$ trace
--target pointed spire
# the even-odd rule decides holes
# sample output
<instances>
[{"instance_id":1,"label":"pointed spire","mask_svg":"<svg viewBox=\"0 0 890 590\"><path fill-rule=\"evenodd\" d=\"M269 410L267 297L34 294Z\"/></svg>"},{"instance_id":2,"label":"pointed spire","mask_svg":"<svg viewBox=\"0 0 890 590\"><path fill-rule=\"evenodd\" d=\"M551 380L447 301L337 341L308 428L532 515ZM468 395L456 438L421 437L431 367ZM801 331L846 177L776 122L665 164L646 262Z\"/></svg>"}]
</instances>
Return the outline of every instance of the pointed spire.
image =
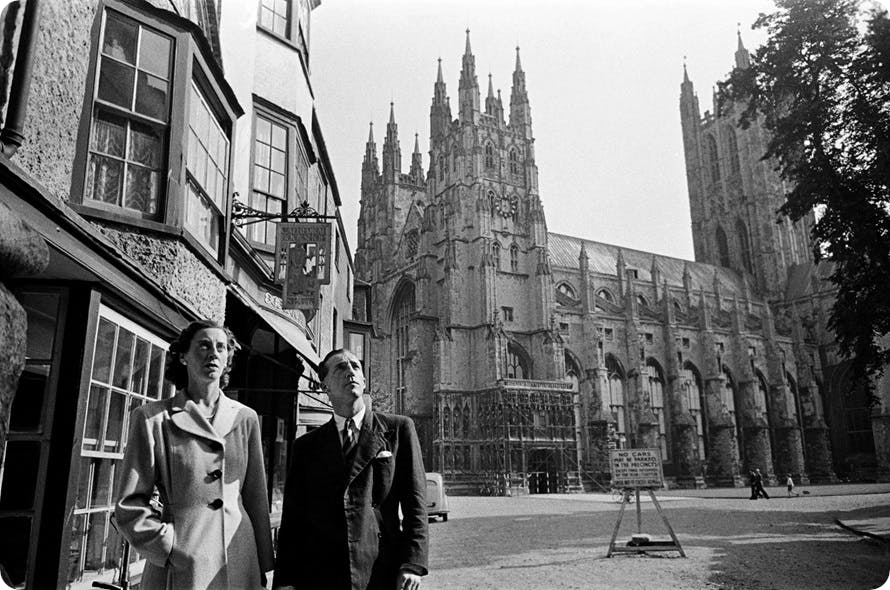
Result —
<instances>
[{"instance_id":1,"label":"pointed spire","mask_svg":"<svg viewBox=\"0 0 890 590\"><path fill-rule=\"evenodd\" d=\"M440 56L438 59L438 64L437 83L444 83L443 79L442 66L442 59Z\"/></svg>"},{"instance_id":2,"label":"pointed spire","mask_svg":"<svg viewBox=\"0 0 890 590\"><path fill-rule=\"evenodd\" d=\"M522 70L521 62L520 57L520 48L517 44L516 51L516 56L515 71L517 71L521 72Z\"/></svg>"},{"instance_id":3,"label":"pointed spire","mask_svg":"<svg viewBox=\"0 0 890 590\"><path fill-rule=\"evenodd\" d=\"M394 112L394 102L390 102L390 117L387 126L386 135L383 146L383 174L386 180L393 181L397 180L401 170L401 155L398 138L398 127L395 121Z\"/></svg>"},{"instance_id":4,"label":"pointed spire","mask_svg":"<svg viewBox=\"0 0 890 590\"><path fill-rule=\"evenodd\" d=\"M419 146L419 134L415 132L415 143L409 175L413 178L415 183L422 186L424 182L424 177L422 159L422 155Z\"/></svg>"},{"instance_id":5,"label":"pointed spire","mask_svg":"<svg viewBox=\"0 0 890 590\"><path fill-rule=\"evenodd\" d=\"M519 54L519 48L517 45L516 52L517 50L516 66L512 76L512 81L509 122L510 126L522 131L522 135L529 139L532 137L531 126L531 115L526 86L525 75L522 69Z\"/></svg>"},{"instance_id":6,"label":"pointed spire","mask_svg":"<svg viewBox=\"0 0 890 590\"><path fill-rule=\"evenodd\" d=\"M736 66L741 69L745 69L750 67L750 55L748 51L745 47L742 40L740 30L738 30L737 35L738 39L737 48L735 55Z\"/></svg>"},{"instance_id":7,"label":"pointed spire","mask_svg":"<svg viewBox=\"0 0 890 590\"><path fill-rule=\"evenodd\" d=\"M368 141L369 145L374 143L373 128L373 121L371 121L369 125L369 134Z\"/></svg>"},{"instance_id":8,"label":"pointed spire","mask_svg":"<svg viewBox=\"0 0 890 590\"><path fill-rule=\"evenodd\" d=\"M462 66L459 83L459 112L461 121L467 122L478 123L478 118L480 110L480 102L479 87L475 71L475 59L472 53L469 37L469 29L467 29L467 37L465 53L462 59Z\"/></svg>"},{"instance_id":9,"label":"pointed spire","mask_svg":"<svg viewBox=\"0 0 890 590\"><path fill-rule=\"evenodd\" d=\"M691 82L688 75L687 66L685 57L684 55L683 66L683 83L691 83Z\"/></svg>"},{"instance_id":10,"label":"pointed spire","mask_svg":"<svg viewBox=\"0 0 890 590\"><path fill-rule=\"evenodd\" d=\"M492 75L490 72L488 75L488 98L493 100L494 96L493 86L492 79Z\"/></svg>"}]
</instances>

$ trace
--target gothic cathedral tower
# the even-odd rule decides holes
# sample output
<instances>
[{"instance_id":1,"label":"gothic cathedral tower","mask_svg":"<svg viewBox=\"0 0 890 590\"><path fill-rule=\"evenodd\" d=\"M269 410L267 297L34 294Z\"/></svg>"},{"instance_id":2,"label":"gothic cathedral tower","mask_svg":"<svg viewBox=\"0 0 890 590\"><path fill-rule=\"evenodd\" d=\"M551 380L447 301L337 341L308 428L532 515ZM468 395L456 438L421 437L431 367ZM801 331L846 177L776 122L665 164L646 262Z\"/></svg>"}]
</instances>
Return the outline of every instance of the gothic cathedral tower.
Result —
<instances>
[{"instance_id":1,"label":"gothic cathedral tower","mask_svg":"<svg viewBox=\"0 0 890 590\"><path fill-rule=\"evenodd\" d=\"M410 174L400 173L397 133L392 109L383 150L383 167L379 170L373 133L369 136L363 166L356 266L358 279L371 284L374 301L373 323L381 340L372 357L373 395L377 404L414 417L420 432L427 465L468 473L510 463L508 442L482 441L482 396L512 383L555 382L564 377L564 350L551 315L555 305L546 223L538 189L530 105L518 47L507 117L499 90L495 93L491 75L483 104L468 31L458 87L458 113L453 119L440 59L430 111L429 169L424 180L417 140ZM574 439L565 441L566 448L574 448ZM571 398L565 418L571 420Z\"/></svg>"},{"instance_id":2,"label":"gothic cathedral tower","mask_svg":"<svg viewBox=\"0 0 890 590\"><path fill-rule=\"evenodd\" d=\"M734 269L748 281L751 288L773 301L783 296L789 269L794 265L813 260L808 232L809 218L793 223L784 217L779 218L777 211L783 202L786 188L772 162L760 160L766 149L768 135L761 121L754 121L748 129L742 129L736 124L743 105L728 105L720 112L714 95L714 111L700 115L698 98L684 66L684 78L681 86L680 107L695 255L695 260ZM737 68L748 68L750 56L739 35L735 60Z\"/></svg>"}]
</instances>

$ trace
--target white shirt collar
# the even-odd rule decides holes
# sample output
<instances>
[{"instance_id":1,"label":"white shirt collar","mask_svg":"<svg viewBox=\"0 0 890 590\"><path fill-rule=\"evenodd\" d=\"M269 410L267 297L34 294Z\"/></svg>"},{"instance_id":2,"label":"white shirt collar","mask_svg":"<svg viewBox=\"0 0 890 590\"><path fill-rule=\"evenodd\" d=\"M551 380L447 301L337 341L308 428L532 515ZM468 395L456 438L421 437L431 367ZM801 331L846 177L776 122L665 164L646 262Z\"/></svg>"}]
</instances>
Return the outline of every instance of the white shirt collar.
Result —
<instances>
[{"instance_id":1,"label":"white shirt collar","mask_svg":"<svg viewBox=\"0 0 890 590\"><path fill-rule=\"evenodd\" d=\"M364 416L366 412L366 408L364 406L351 418L354 422L357 431L361 431L361 428ZM342 432L347 419L350 419L334 413L333 416L338 432Z\"/></svg>"}]
</instances>

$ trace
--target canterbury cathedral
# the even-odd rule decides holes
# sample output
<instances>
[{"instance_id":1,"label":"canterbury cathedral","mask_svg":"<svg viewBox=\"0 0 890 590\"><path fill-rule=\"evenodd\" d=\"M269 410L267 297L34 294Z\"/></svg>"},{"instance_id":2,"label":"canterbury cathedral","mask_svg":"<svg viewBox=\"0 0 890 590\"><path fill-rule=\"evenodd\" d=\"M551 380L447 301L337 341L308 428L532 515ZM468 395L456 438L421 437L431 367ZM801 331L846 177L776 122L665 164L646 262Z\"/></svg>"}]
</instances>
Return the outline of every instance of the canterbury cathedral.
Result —
<instances>
[{"instance_id":1,"label":"canterbury cathedral","mask_svg":"<svg viewBox=\"0 0 890 590\"><path fill-rule=\"evenodd\" d=\"M652 448L660 451L666 485L672 487L743 486L749 469L759 468L771 482L790 473L799 483L890 479L890 395L887 380L877 384L881 405L871 407L865 392L851 388L847 367L827 326L833 296L830 264L814 262L808 232L812 219L776 219L785 189L772 163L761 160L767 139L763 126L736 127L737 109L703 112L684 65L679 100L695 256L694 262L547 231L543 195L539 194L531 105L518 47L508 105L489 80L485 94L479 86L468 30L453 114L440 60L430 108L430 146L426 166L416 136L410 161L404 168L393 104L379 155L372 125L363 159L356 267L358 279L370 285L375 340L370 367L374 404L413 417L420 433L427 470L442 472L453 493L510 494L590 490L609 485L609 449ZM734 67L747 68L750 57L740 37Z\"/></svg>"}]
</instances>

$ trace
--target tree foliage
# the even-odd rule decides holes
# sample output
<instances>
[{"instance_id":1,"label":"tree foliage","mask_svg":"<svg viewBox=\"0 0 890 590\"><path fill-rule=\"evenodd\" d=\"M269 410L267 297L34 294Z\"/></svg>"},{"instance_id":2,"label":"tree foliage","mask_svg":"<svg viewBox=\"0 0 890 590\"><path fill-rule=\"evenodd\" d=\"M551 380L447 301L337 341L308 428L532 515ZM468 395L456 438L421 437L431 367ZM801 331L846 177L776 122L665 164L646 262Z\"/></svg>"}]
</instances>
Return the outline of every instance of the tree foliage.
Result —
<instances>
[{"instance_id":1,"label":"tree foliage","mask_svg":"<svg viewBox=\"0 0 890 590\"><path fill-rule=\"evenodd\" d=\"M752 28L766 28L769 40L754 54L750 68L736 69L720 87L720 103L744 105L739 121L743 129L756 119L761 120L771 136L764 159L773 161L791 189L778 213L796 221L816 210L812 234L815 259L833 262L832 281L838 290L829 320L842 354L850 359L855 382L872 391L874 376L880 375L890 359L890 211L890 24L886 8L853 0L776 0L776 13L760 15Z\"/></svg>"}]
</instances>

